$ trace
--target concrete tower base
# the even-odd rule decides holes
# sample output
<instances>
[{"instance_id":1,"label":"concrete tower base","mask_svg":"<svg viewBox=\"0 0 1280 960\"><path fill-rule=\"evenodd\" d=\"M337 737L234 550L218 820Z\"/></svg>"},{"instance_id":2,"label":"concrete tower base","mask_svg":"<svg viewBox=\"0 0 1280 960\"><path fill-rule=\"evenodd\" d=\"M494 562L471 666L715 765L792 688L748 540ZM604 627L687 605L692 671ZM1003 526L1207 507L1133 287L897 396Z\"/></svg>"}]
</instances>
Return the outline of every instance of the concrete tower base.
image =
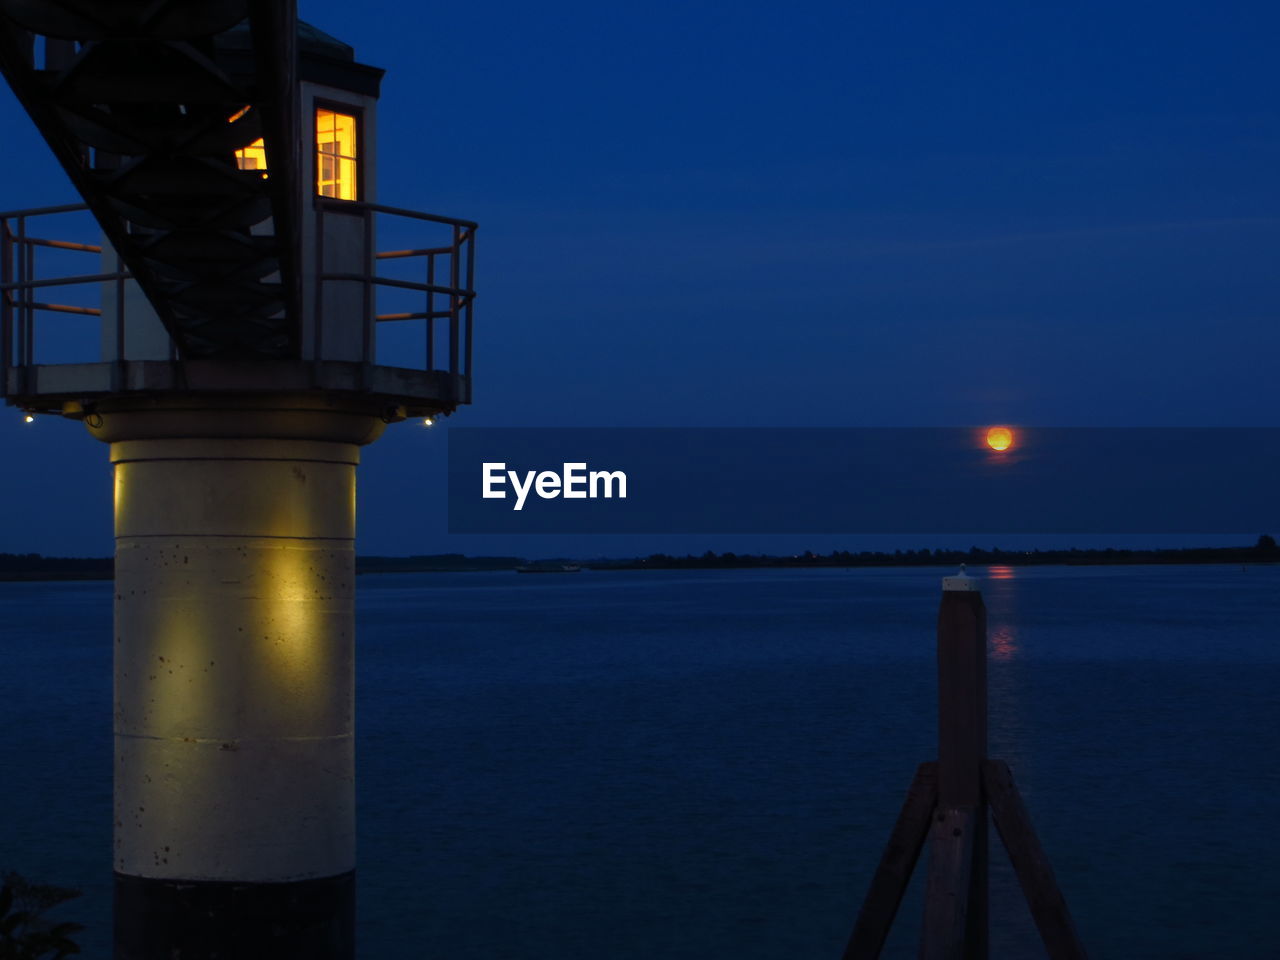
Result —
<instances>
[{"instance_id":1,"label":"concrete tower base","mask_svg":"<svg viewBox=\"0 0 1280 960\"><path fill-rule=\"evenodd\" d=\"M115 847L117 960L210 960L214 957L349 960L354 956L354 772L353 729L355 473L359 446L378 438L388 419L376 405L326 404L322 397L180 397L105 402L85 418L92 434L110 444L115 471Z\"/></svg>"}]
</instances>

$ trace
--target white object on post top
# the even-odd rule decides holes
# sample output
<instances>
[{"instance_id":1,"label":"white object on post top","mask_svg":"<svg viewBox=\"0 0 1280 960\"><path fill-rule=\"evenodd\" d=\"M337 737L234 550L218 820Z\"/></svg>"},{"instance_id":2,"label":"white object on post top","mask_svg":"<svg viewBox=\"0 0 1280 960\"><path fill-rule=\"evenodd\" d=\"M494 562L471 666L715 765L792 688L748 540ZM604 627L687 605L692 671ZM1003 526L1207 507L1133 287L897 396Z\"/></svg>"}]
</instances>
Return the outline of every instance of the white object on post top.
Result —
<instances>
[{"instance_id":1,"label":"white object on post top","mask_svg":"<svg viewBox=\"0 0 1280 960\"><path fill-rule=\"evenodd\" d=\"M965 565L961 564L958 574L942 578L942 588L944 592L976 592L980 590L980 582L978 578L968 576L965 571Z\"/></svg>"}]
</instances>

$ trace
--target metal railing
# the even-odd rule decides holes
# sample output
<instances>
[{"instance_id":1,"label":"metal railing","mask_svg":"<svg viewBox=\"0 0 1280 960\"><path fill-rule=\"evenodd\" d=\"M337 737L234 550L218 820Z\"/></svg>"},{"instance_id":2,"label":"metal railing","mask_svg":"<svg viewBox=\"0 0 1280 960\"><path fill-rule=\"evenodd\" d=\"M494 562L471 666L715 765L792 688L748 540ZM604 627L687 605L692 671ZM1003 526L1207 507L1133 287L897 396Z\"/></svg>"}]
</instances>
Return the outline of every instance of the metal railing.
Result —
<instances>
[{"instance_id":1,"label":"metal railing","mask_svg":"<svg viewBox=\"0 0 1280 960\"><path fill-rule=\"evenodd\" d=\"M311 259L314 288L311 354L323 360L324 296L330 284L359 284L362 292L363 363L375 364L374 323L422 322L425 328L425 349L420 363L395 363L418 370L446 372L469 379L472 369L475 223L377 204L316 198L315 250ZM36 252L44 248L102 256L103 245L52 239L33 232L33 221L57 215L87 212L87 205L76 204L0 212L0 389L5 388L7 370L31 368L39 363L36 350L37 317L43 313L102 317L103 307L57 302L41 291L111 282L114 305L113 356L103 360L123 360L126 356L126 281L133 279L129 271L69 273L42 268ZM361 220L363 232L364 267L345 272L324 272L325 219L335 213ZM441 233L433 245L374 251L375 221L378 216L433 226ZM379 289L422 297L414 309L378 312ZM380 264L412 264L420 279L404 279L382 274ZM438 343L439 323L446 324L443 347ZM94 300L106 304L106 292L100 290ZM170 340L170 358L180 359ZM48 220L39 223L40 231L48 232Z\"/></svg>"},{"instance_id":2,"label":"metal railing","mask_svg":"<svg viewBox=\"0 0 1280 960\"><path fill-rule=\"evenodd\" d=\"M322 356L322 331L324 327L325 283L357 283L361 285L365 317L380 322L424 321L425 325L424 370L441 370L469 378L472 371L475 230L477 223L377 204L317 198L315 320L313 353ZM363 250L374 251L375 218L380 215L439 225L447 229L437 245L374 252L364 272L323 272L325 223L327 214L350 216L354 213L363 215ZM376 293L378 287L419 293L423 295L421 309L376 314ZM392 261L412 261L420 257L420 281L405 280L379 274L378 265ZM436 321L447 321L447 360L442 364L437 362ZM373 363L372 323L364 324L363 362Z\"/></svg>"},{"instance_id":3,"label":"metal railing","mask_svg":"<svg viewBox=\"0 0 1280 960\"><path fill-rule=\"evenodd\" d=\"M117 357L123 353L124 282L130 277L126 271L42 277L38 267L37 250L44 248L102 255L101 245L50 239L31 234L28 222L35 218L88 211L87 205L77 204L36 208L0 213L0 360L0 370L29 367L35 364L36 318L37 312L101 316L101 308L36 300L39 291L52 288L115 282Z\"/></svg>"}]
</instances>

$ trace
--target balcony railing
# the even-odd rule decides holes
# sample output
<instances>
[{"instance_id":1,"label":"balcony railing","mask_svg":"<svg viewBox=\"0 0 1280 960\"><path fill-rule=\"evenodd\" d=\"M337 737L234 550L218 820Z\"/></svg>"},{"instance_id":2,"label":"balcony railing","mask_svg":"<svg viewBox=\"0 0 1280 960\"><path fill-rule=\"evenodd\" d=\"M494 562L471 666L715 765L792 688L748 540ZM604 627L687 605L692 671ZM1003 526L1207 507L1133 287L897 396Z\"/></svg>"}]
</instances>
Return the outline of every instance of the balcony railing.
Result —
<instances>
[{"instance_id":1,"label":"balcony railing","mask_svg":"<svg viewBox=\"0 0 1280 960\"><path fill-rule=\"evenodd\" d=\"M361 285L365 317L380 323L422 321L425 325L425 342L421 370L443 370L469 379L471 375L474 284L475 223L378 204L316 198L317 220L315 262L317 316L314 325L314 336L320 338L324 325L325 284L352 283ZM332 214L350 217L353 211L363 214L364 250L374 250L375 220L378 215L437 225L448 230L436 245L376 251L369 269L359 272L325 272L324 222ZM379 289L421 294L421 308L378 313L377 293ZM379 267L393 261L416 268L421 280L408 280L379 273ZM372 324L365 323L364 362L373 362ZM447 321L444 352L437 349L437 321ZM313 355L322 355L323 344L318 338L313 347Z\"/></svg>"},{"instance_id":2,"label":"balcony railing","mask_svg":"<svg viewBox=\"0 0 1280 960\"><path fill-rule=\"evenodd\" d=\"M0 364L6 370L33 366L38 363L36 347L37 314L50 313L101 316L101 307L43 301L45 291L63 293L67 287L74 294L83 295L85 285L112 282L117 293L117 304L122 300L127 273L77 272L66 276L61 270L41 271L37 253L42 249L95 254L101 260L102 245L52 239L32 233L37 219L42 233L51 226L50 218L63 214L80 213L87 210L86 205L64 205L22 210L0 214L0 325L3 342L0 346ZM121 329L118 342L124 338ZM117 316L123 318L122 309Z\"/></svg>"},{"instance_id":3,"label":"balcony railing","mask_svg":"<svg viewBox=\"0 0 1280 960\"><path fill-rule=\"evenodd\" d=\"M298 326L304 331L297 361L316 369L315 388L328 388L319 371L333 356L323 339L336 323L362 323L361 347L340 358L366 368L380 367L439 374L464 385L452 392L457 402L468 402L472 368L475 223L377 204L316 198L313 250L304 252L304 277L313 294L307 300L312 317ZM103 244L81 241L100 234L85 205L64 205L0 213L0 391L14 402L33 393L30 372L42 367L84 362L87 354L121 368L131 359L128 306L131 276L127 271L103 269ZM358 256L329 257L326 271L326 224L339 215L363 233ZM358 288L359 309L326 322L325 311L333 309L332 290ZM90 345L88 331L59 328L57 318L100 317ZM109 393L126 389L124 376L113 376ZM169 362L184 360L170 339ZM368 375L360 377L360 389L372 389ZM97 258L81 265L75 261L85 253ZM392 247L376 251L374 237Z\"/></svg>"}]
</instances>

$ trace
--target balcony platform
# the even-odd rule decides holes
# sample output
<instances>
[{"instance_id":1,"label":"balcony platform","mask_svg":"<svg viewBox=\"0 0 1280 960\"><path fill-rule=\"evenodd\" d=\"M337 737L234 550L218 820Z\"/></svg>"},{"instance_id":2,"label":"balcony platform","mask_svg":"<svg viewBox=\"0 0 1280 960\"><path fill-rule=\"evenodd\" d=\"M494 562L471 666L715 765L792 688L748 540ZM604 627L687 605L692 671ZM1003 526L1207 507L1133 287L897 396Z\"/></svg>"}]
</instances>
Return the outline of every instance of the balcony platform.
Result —
<instances>
[{"instance_id":1,"label":"balcony platform","mask_svg":"<svg viewBox=\"0 0 1280 960\"><path fill-rule=\"evenodd\" d=\"M101 398L139 397L181 394L291 394L319 392L357 396L386 406L394 419L451 413L459 404L470 403L470 378L441 370L425 370L342 361L262 360L228 361L160 361L156 360L50 364L8 368L4 391L9 404L35 412L74 414Z\"/></svg>"}]
</instances>

